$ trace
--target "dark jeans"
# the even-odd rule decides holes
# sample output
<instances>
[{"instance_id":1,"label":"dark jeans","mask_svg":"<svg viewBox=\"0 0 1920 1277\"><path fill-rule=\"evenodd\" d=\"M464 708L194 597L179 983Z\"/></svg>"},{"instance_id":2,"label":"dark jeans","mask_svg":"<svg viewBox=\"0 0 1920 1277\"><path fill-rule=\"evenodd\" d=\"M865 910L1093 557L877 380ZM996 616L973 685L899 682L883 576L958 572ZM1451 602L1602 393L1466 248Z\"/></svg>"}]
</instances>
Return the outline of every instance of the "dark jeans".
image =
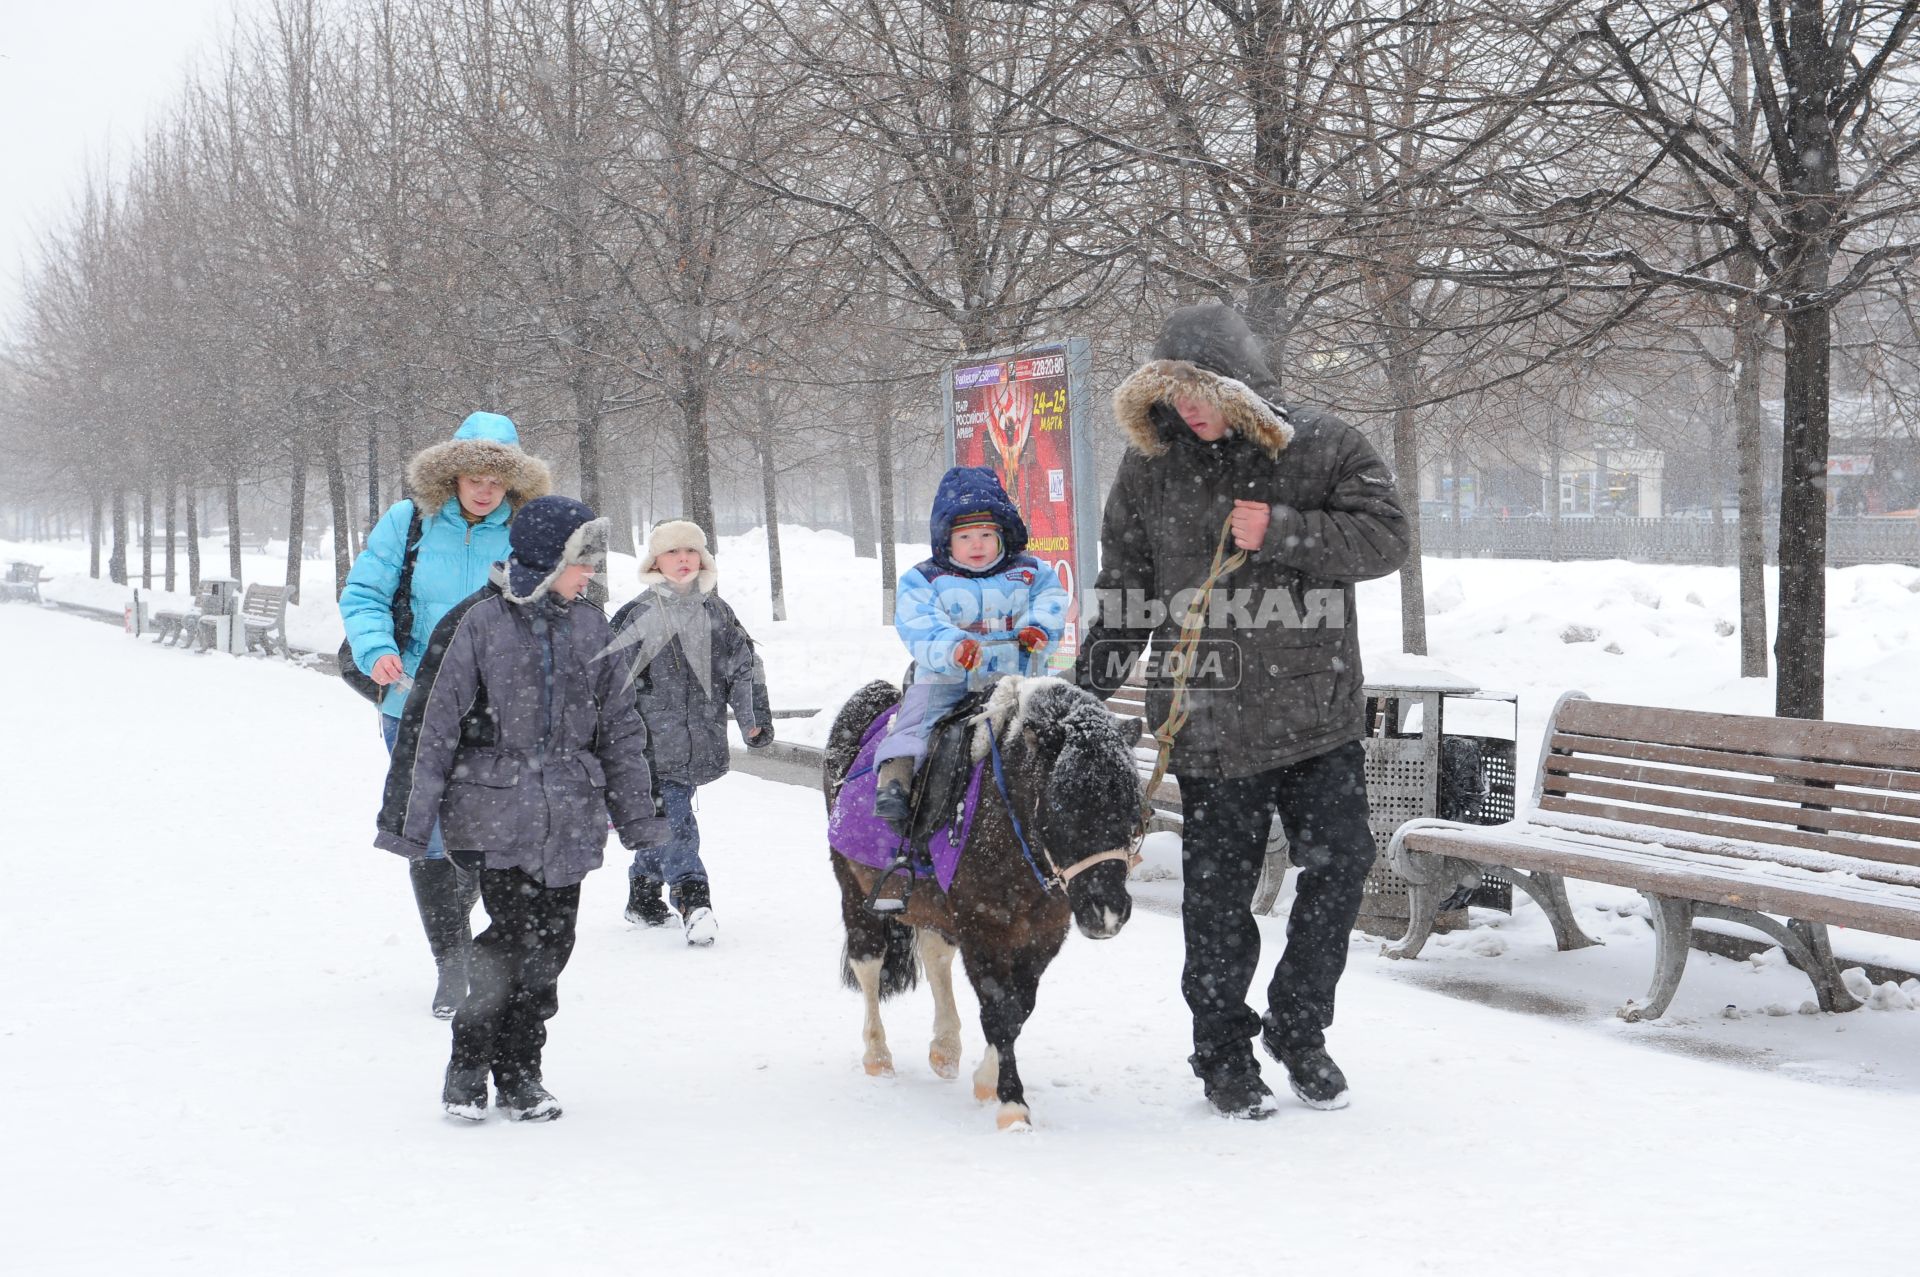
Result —
<instances>
[{"instance_id":1,"label":"dark jeans","mask_svg":"<svg viewBox=\"0 0 1920 1277\"><path fill-rule=\"evenodd\" d=\"M630 879L643 877L666 883L675 888L688 881L708 882L708 874L700 856L701 840L694 806L696 787L682 781L662 779L657 783L665 815L669 823L670 838L668 842L636 851L629 872Z\"/></svg>"},{"instance_id":2,"label":"dark jeans","mask_svg":"<svg viewBox=\"0 0 1920 1277\"><path fill-rule=\"evenodd\" d=\"M1290 858L1300 871L1284 949L1268 987L1265 1024L1271 1044L1283 1050L1321 1045L1334 1017L1335 988L1346 963L1349 940L1376 847L1368 827L1363 746L1357 741L1299 763L1242 778L1178 777L1183 803L1183 925L1187 950L1181 988L1194 1017L1194 1071L1204 1078L1254 1069L1250 1040L1262 1030L1262 1020L1245 1002L1259 959L1260 934L1250 907L1261 871L1269 822L1277 813L1290 843Z\"/></svg>"},{"instance_id":3,"label":"dark jeans","mask_svg":"<svg viewBox=\"0 0 1920 1277\"><path fill-rule=\"evenodd\" d=\"M469 972L470 990L453 1021L452 1065L460 1069L490 1067L497 1083L505 1087L521 1076L539 1078L547 1021L558 1011L557 981L574 947L580 892L579 885L549 890L522 871L484 869L479 853L454 852L454 859L479 875L482 899L492 922L474 939Z\"/></svg>"}]
</instances>

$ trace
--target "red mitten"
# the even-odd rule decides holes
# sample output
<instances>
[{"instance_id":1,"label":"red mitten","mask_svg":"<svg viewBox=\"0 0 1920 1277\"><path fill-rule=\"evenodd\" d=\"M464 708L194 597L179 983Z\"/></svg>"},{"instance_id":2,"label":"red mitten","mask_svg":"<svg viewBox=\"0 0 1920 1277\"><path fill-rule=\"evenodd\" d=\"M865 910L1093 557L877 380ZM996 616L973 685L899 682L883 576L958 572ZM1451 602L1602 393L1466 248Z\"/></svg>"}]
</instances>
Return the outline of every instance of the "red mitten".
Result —
<instances>
[{"instance_id":1,"label":"red mitten","mask_svg":"<svg viewBox=\"0 0 1920 1277\"><path fill-rule=\"evenodd\" d=\"M1031 653L1037 651L1046 646L1049 640L1045 631L1036 626L1029 626L1020 630L1017 635L1017 643L1024 652Z\"/></svg>"},{"instance_id":2,"label":"red mitten","mask_svg":"<svg viewBox=\"0 0 1920 1277\"><path fill-rule=\"evenodd\" d=\"M978 641L972 638L966 638L957 643L954 650L954 662L962 670L971 671L977 667L981 659L981 647Z\"/></svg>"}]
</instances>

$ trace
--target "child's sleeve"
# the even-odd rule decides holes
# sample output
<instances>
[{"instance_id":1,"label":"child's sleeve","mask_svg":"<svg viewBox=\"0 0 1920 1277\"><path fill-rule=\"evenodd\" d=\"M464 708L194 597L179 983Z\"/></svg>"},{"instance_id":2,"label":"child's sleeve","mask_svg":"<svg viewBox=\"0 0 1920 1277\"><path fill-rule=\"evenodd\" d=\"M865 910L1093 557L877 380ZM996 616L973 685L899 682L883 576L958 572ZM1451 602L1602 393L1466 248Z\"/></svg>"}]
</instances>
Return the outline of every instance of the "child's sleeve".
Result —
<instances>
[{"instance_id":1,"label":"child's sleeve","mask_svg":"<svg viewBox=\"0 0 1920 1277\"><path fill-rule=\"evenodd\" d=\"M940 605L936 590L917 567L900 577L896 596L895 625L897 632L916 663L924 669L938 674L957 676L964 673L954 661L955 646L970 636L950 622Z\"/></svg>"},{"instance_id":2,"label":"child's sleeve","mask_svg":"<svg viewBox=\"0 0 1920 1277\"><path fill-rule=\"evenodd\" d=\"M448 613L434 630L401 717L377 820L376 847L415 858L424 857L439 812L460 739L460 723L474 702L482 682L480 672L479 627L466 620L477 603L469 602Z\"/></svg>"},{"instance_id":3,"label":"child's sleeve","mask_svg":"<svg viewBox=\"0 0 1920 1277\"><path fill-rule=\"evenodd\" d=\"M1042 562L1037 568L1035 580L1029 590L1027 607L1014 626L1016 632L1029 626L1035 626L1047 633L1050 644L1057 644L1063 636L1071 602L1070 595L1061 582L1055 569Z\"/></svg>"},{"instance_id":4,"label":"child's sleeve","mask_svg":"<svg viewBox=\"0 0 1920 1277\"><path fill-rule=\"evenodd\" d=\"M765 683L764 670L750 636L731 609L722 602L723 614L716 618L720 632L717 636L723 659L722 677L725 684L725 697L743 739L772 723Z\"/></svg>"},{"instance_id":5,"label":"child's sleeve","mask_svg":"<svg viewBox=\"0 0 1920 1277\"><path fill-rule=\"evenodd\" d=\"M624 846L633 850L663 844L672 835L666 819L655 816L653 798L654 781L648 757L650 735L630 690L624 687L625 662L602 660L599 664L597 696L600 712L592 749L606 777L605 798L611 819Z\"/></svg>"}]
</instances>

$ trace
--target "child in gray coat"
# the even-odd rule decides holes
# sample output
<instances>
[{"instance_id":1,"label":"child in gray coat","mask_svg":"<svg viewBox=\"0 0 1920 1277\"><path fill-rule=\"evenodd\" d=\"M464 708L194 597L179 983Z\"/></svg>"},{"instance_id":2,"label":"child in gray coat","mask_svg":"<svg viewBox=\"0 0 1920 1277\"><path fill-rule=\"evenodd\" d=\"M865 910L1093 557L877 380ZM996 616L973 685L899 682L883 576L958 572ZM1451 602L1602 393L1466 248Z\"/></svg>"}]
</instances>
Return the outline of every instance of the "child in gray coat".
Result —
<instances>
[{"instance_id":1,"label":"child in gray coat","mask_svg":"<svg viewBox=\"0 0 1920 1277\"><path fill-rule=\"evenodd\" d=\"M638 925L661 926L678 912L688 944L708 947L717 937L707 869L700 856L700 837L694 809L695 790L730 770L726 718L729 707L748 746L756 748L771 744L774 735L763 668L747 631L717 592L717 569L701 527L689 521L671 519L653 527L641 565L642 593L615 614L617 662L632 685L634 702L649 728L649 751L660 807L673 829L669 841L637 852L629 871L630 893L624 916ZM660 899L663 884L668 887L673 911Z\"/></svg>"}]
</instances>

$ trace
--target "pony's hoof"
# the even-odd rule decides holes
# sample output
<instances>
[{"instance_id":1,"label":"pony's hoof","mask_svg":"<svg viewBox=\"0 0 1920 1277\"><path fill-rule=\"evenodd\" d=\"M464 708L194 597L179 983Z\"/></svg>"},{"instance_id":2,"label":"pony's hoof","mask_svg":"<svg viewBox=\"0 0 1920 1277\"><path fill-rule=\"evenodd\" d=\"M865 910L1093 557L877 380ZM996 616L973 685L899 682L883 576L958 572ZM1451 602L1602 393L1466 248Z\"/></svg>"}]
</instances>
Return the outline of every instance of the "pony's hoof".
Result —
<instances>
[{"instance_id":1,"label":"pony's hoof","mask_svg":"<svg viewBox=\"0 0 1920 1277\"><path fill-rule=\"evenodd\" d=\"M936 1076L944 1080L953 1080L957 1078L960 1067L960 1061L957 1054L950 1054L935 1046L929 1053L929 1064Z\"/></svg>"},{"instance_id":2,"label":"pony's hoof","mask_svg":"<svg viewBox=\"0 0 1920 1277\"><path fill-rule=\"evenodd\" d=\"M974 1098L980 1102L987 1102L997 1098L997 1086L989 1085L984 1085L976 1081L973 1090Z\"/></svg>"},{"instance_id":3,"label":"pony's hoof","mask_svg":"<svg viewBox=\"0 0 1920 1277\"><path fill-rule=\"evenodd\" d=\"M895 1076L895 1071L891 1059L868 1059L863 1062L863 1067L866 1074L871 1077L881 1077L890 1078Z\"/></svg>"},{"instance_id":4,"label":"pony's hoof","mask_svg":"<svg viewBox=\"0 0 1920 1277\"><path fill-rule=\"evenodd\" d=\"M996 1116L996 1125L999 1130L1005 1132L1030 1132L1032 1128L1029 1109L1021 1104L1003 1104Z\"/></svg>"}]
</instances>

